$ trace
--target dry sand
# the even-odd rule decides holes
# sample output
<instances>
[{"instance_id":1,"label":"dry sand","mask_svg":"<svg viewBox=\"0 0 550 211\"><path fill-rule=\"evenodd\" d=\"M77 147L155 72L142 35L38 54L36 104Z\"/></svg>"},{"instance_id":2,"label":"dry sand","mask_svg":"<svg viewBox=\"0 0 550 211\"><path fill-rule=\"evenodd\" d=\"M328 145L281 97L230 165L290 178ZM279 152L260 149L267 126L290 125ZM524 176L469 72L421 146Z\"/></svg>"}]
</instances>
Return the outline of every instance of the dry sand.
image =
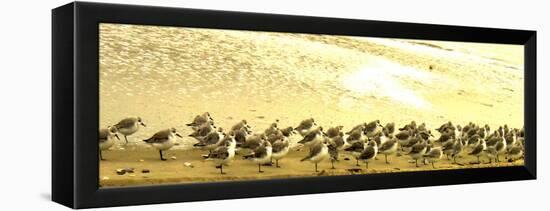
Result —
<instances>
[{"instance_id":1,"label":"dry sand","mask_svg":"<svg viewBox=\"0 0 550 211\"><path fill-rule=\"evenodd\" d=\"M175 127L183 134L191 134L191 129L185 126L196 115L209 110L218 126L226 128L243 119L247 119L256 132L261 132L277 118L281 127L296 126L303 119L311 117L325 127L343 125L345 130L357 124L378 119L383 123L394 122L400 126L413 120L426 123L430 129L449 121L463 125L469 122L489 124L493 129L504 123L517 128L523 127L523 47L519 45L503 45L336 36L275 33L109 24L100 24L100 127L116 124L120 119L130 116L140 116L148 126L129 137L130 146L117 146L104 154L111 160L100 163L101 177L108 176L110 183L101 179L101 184L116 185L118 176L112 176L114 169L126 166L110 164L133 158L137 159L145 146L141 140L164 128ZM158 175L166 174L167 182L218 180L238 176L232 170L241 160L228 169L228 175L218 176L214 168L200 171L201 156L192 156L184 159L197 165L192 174L183 178L176 175L189 169L181 167L182 158L195 151L187 151L197 141L186 136L173 152L178 156L178 162L169 161L155 168L157 152L142 152L153 156L142 163ZM281 175L263 174L238 175L244 178L264 178L272 176L302 176L313 167L303 167L276 169ZM119 184L140 184L149 180L141 180L139 174ZM298 162L287 162L291 165L305 165ZM304 174L292 174L303 170Z\"/></svg>"}]
</instances>

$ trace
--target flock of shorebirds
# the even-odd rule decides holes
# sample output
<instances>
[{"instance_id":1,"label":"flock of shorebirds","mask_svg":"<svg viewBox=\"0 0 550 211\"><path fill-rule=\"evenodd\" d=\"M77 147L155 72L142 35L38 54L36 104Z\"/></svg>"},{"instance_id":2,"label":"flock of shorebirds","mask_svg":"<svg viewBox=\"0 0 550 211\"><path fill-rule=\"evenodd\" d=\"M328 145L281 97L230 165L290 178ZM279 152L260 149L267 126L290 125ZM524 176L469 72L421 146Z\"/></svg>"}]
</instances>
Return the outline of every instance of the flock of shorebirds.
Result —
<instances>
[{"instance_id":1,"label":"flock of shorebirds","mask_svg":"<svg viewBox=\"0 0 550 211\"><path fill-rule=\"evenodd\" d=\"M347 131L343 131L343 126L337 126L324 130L322 126L318 126L313 118L305 119L296 127L279 128L277 120L261 133L253 133L252 128L245 119L234 125L227 131L215 125L212 116L207 112L195 117L191 123L186 124L194 130L189 136L194 138L198 141L194 146L208 151L208 154L203 155L204 159L214 161L215 167L220 169L220 173L224 174L223 167L234 159L237 151L245 159L251 160L258 165L258 172L262 173L262 166L274 164L279 169L279 160L283 159L290 151L290 137L295 135L302 137L298 144L310 150L308 155L300 160L312 162L315 166L315 171L318 171L317 164L324 160L329 160L334 170L334 163L339 161L339 153L347 153L355 158L357 167L363 161L367 170L369 162L376 160L379 154L384 155L385 163L389 164L388 156L396 153L409 156L418 168L419 161L425 164L430 163L435 168L434 163L440 160L444 156L454 164L458 164L457 159L471 156L477 157L478 164L482 156L488 158L490 162L500 162L503 157L507 160L516 160L523 157L525 137L524 129L512 128L504 125L492 131L488 125L481 126L470 122L464 126L456 125L450 122L446 123L435 129L440 135L436 138L424 123L417 125L415 121L396 129L395 123L389 123L384 126L377 120L367 123L360 124ZM106 150L114 145L114 137L120 140L118 134L123 135L127 144L127 136L134 134L140 127L145 125L140 117L132 117L121 120L118 124L99 130L99 157L103 160L101 151ZM164 161L163 152L175 145L177 137L183 137L173 128L158 131L148 139L142 141L159 150L160 159Z\"/></svg>"}]
</instances>

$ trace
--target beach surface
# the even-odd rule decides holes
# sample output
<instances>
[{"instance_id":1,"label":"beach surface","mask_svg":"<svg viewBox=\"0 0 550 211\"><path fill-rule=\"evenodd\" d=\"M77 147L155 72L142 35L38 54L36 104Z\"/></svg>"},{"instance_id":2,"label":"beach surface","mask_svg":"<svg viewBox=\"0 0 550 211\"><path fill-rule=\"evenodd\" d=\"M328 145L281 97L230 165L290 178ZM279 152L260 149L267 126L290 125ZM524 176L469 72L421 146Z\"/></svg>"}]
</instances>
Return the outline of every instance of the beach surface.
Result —
<instances>
[{"instance_id":1,"label":"beach surface","mask_svg":"<svg viewBox=\"0 0 550 211\"><path fill-rule=\"evenodd\" d=\"M110 187L188 183L253 180L262 179L282 179L287 178L344 175L418 171L445 170L467 168L477 168L519 166L523 165L523 159L508 163L503 157L499 163L489 163L488 158L481 158L481 164L477 164L477 157L467 156L457 159L458 164L452 164L452 160L443 159L435 163L435 169L429 164L425 165L420 163L417 168L407 155L399 156L395 155L387 156L390 164L386 164L383 155L379 155L377 160L370 162L367 170L364 162L360 162L360 166L356 166L356 160L350 155L342 153L339 161L335 163L335 169L331 169L331 162L327 159L318 164L319 172L315 172L314 164L307 161L301 162L299 160L307 155L307 150L301 150L297 147L289 152L288 156L279 161L280 168L276 168L274 164L270 166L262 166L263 173L258 173L258 165L237 155L229 166L224 166L224 175L220 174L220 170L216 168L213 162L204 160L200 156L208 153L199 149L183 150L172 150L165 152L166 161L160 161L158 151L151 149L138 149L127 151L116 150L103 152L105 160L100 162L100 186L105 187ZM117 169L126 169L133 168L134 172L121 175L117 174ZM149 170L149 173L142 173L143 169ZM246 149L241 152L246 154Z\"/></svg>"},{"instance_id":2,"label":"beach surface","mask_svg":"<svg viewBox=\"0 0 550 211\"><path fill-rule=\"evenodd\" d=\"M103 154L109 160L100 162L100 184L104 186L214 181L312 176L313 165L297 161L303 152L292 153L281 169L267 169L265 174L256 174L253 164L238 159L227 169L228 175L219 175L212 166L203 162L201 156L192 146L197 140L186 136L193 131L187 126L198 113L210 112L217 126L227 129L245 118L255 133L263 132L272 122L279 120L279 127L297 126L301 120L314 117L316 122L326 128L342 125L346 131L358 124L379 119L383 125L391 121L400 127L413 120L426 123L427 128L433 129L448 121L463 125L472 122L480 125L489 124L493 130L504 124L516 128L523 127L524 118L523 95L523 47L519 45L507 45L322 35L297 34L113 24L101 23L100 28L100 129L115 124L121 119L132 116L140 116L147 125L128 137L130 144L126 146L118 144ZM158 151L148 148L143 141L158 131L175 127L184 137L171 151L178 159L165 162L158 161ZM146 178L141 174L117 176L115 169L128 167L152 169ZM386 168L404 170L428 170L432 167L412 168L396 163ZM327 161L320 165L330 174L346 174L345 168L327 171ZM193 163L196 168L183 167L183 161ZM383 171L378 164L373 164L372 171ZM448 168L479 167L475 166L449 166ZM291 142L293 147L300 138L294 137ZM440 135L434 131L435 139ZM444 161L441 167L446 169Z\"/></svg>"}]
</instances>

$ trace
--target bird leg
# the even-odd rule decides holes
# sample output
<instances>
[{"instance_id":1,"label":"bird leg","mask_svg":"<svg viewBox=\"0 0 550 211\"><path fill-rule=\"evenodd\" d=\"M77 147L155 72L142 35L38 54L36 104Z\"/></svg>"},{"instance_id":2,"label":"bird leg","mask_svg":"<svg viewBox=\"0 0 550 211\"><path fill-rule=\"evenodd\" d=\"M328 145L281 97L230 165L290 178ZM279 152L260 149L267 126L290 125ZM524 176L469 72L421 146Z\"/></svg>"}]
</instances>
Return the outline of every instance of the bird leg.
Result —
<instances>
[{"instance_id":1,"label":"bird leg","mask_svg":"<svg viewBox=\"0 0 550 211\"><path fill-rule=\"evenodd\" d=\"M220 174L225 174L223 171L223 165L224 164L220 165Z\"/></svg>"},{"instance_id":2,"label":"bird leg","mask_svg":"<svg viewBox=\"0 0 550 211\"><path fill-rule=\"evenodd\" d=\"M276 161L276 168L280 168L279 164L278 163L278 158Z\"/></svg>"},{"instance_id":3,"label":"bird leg","mask_svg":"<svg viewBox=\"0 0 550 211\"><path fill-rule=\"evenodd\" d=\"M416 167L420 167L418 165L418 159L415 159L415 163Z\"/></svg>"},{"instance_id":4,"label":"bird leg","mask_svg":"<svg viewBox=\"0 0 550 211\"><path fill-rule=\"evenodd\" d=\"M366 165L366 169L368 169L368 164L370 163L366 162L365 161Z\"/></svg>"},{"instance_id":5,"label":"bird leg","mask_svg":"<svg viewBox=\"0 0 550 211\"><path fill-rule=\"evenodd\" d=\"M334 162L334 160L331 160L331 161L332 168L330 169L335 169Z\"/></svg>"},{"instance_id":6,"label":"bird leg","mask_svg":"<svg viewBox=\"0 0 550 211\"><path fill-rule=\"evenodd\" d=\"M261 164L258 164L258 171L259 173L263 173L263 171L261 169Z\"/></svg>"},{"instance_id":7,"label":"bird leg","mask_svg":"<svg viewBox=\"0 0 550 211\"><path fill-rule=\"evenodd\" d=\"M315 163L315 172L318 172L317 163Z\"/></svg>"},{"instance_id":8,"label":"bird leg","mask_svg":"<svg viewBox=\"0 0 550 211\"><path fill-rule=\"evenodd\" d=\"M385 154L385 163L388 164L389 164L388 160L387 159L387 154Z\"/></svg>"},{"instance_id":9,"label":"bird leg","mask_svg":"<svg viewBox=\"0 0 550 211\"><path fill-rule=\"evenodd\" d=\"M360 166L359 161L358 157L357 159L356 157L356 166Z\"/></svg>"},{"instance_id":10,"label":"bird leg","mask_svg":"<svg viewBox=\"0 0 550 211\"><path fill-rule=\"evenodd\" d=\"M124 134L125 140L125 144L128 144L127 136L125 135Z\"/></svg>"},{"instance_id":11,"label":"bird leg","mask_svg":"<svg viewBox=\"0 0 550 211\"><path fill-rule=\"evenodd\" d=\"M435 169L434 162L431 162L432 164L433 169Z\"/></svg>"},{"instance_id":12,"label":"bird leg","mask_svg":"<svg viewBox=\"0 0 550 211\"><path fill-rule=\"evenodd\" d=\"M99 154L100 160L104 160L104 158L102 156L102 152L103 151L99 150Z\"/></svg>"},{"instance_id":13,"label":"bird leg","mask_svg":"<svg viewBox=\"0 0 550 211\"><path fill-rule=\"evenodd\" d=\"M159 150L160 158L162 161L166 161L168 159L163 158L163 155L162 150Z\"/></svg>"},{"instance_id":14,"label":"bird leg","mask_svg":"<svg viewBox=\"0 0 550 211\"><path fill-rule=\"evenodd\" d=\"M478 154L477 159L479 164L481 164L480 160L480 156Z\"/></svg>"}]
</instances>

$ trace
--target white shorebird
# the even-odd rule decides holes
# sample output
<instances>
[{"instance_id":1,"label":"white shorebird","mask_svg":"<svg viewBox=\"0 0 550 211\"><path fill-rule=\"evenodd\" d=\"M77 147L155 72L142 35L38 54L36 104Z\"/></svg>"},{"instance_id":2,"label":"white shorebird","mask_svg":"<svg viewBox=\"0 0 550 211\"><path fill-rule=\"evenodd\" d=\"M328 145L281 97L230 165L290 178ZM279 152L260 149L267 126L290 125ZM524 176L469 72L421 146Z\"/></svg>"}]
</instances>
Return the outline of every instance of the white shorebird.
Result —
<instances>
[{"instance_id":1,"label":"white shorebird","mask_svg":"<svg viewBox=\"0 0 550 211\"><path fill-rule=\"evenodd\" d=\"M210 152L217 147L218 147L218 142L224 138L225 137L225 133L223 132L223 128L219 127L217 131L212 131L204 137L196 140L200 141L192 146L197 147L199 147Z\"/></svg>"},{"instance_id":2,"label":"white shorebird","mask_svg":"<svg viewBox=\"0 0 550 211\"><path fill-rule=\"evenodd\" d=\"M388 164L389 164L387 157L389 155L396 153L398 147L398 143L396 138L383 142L378 149L379 150L378 154L383 154L385 157L385 163Z\"/></svg>"},{"instance_id":3,"label":"white shorebird","mask_svg":"<svg viewBox=\"0 0 550 211\"><path fill-rule=\"evenodd\" d=\"M433 168L435 169L435 167L434 163L440 160L443 155L443 152L441 148L439 147L434 147L436 148L431 148L427 153L422 156L426 159L427 159L427 161L431 163Z\"/></svg>"},{"instance_id":4,"label":"white shorebird","mask_svg":"<svg viewBox=\"0 0 550 211\"><path fill-rule=\"evenodd\" d=\"M415 162L416 167L418 167L418 160L424 157L422 156L426 153L428 145L422 140L420 140L420 141L412 146L410 152L409 150L408 154Z\"/></svg>"},{"instance_id":5,"label":"white shorebird","mask_svg":"<svg viewBox=\"0 0 550 211\"><path fill-rule=\"evenodd\" d=\"M403 150L403 146L408 144L411 139L413 135L412 129L410 130L405 130L401 131L396 134L395 133L395 138L396 138L399 144L400 147L401 145L401 150Z\"/></svg>"},{"instance_id":6,"label":"white shorebird","mask_svg":"<svg viewBox=\"0 0 550 211\"><path fill-rule=\"evenodd\" d=\"M315 164L315 172L318 172L318 163L325 159L325 158L329 157L328 147L326 142L324 141L318 143L311 147L308 155L299 161L301 161L301 162L305 161L309 161Z\"/></svg>"},{"instance_id":7,"label":"white shorebird","mask_svg":"<svg viewBox=\"0 0 550 211\"><path fill-rule=\"evenodd\" d=\"M199 140L203 138L209 134L211 132L216 130L214 124L213 126L213 122L206 122L198 126L197 126L191 134L188 135L198 140Z\"/></svg>"},{"instance_id":8,"label":"white shorebird","mask_svg":"<svg viewBox=\"0 0 550 211\"><path fill-rule=\"evenodd\" d=\"M303 144L304 146L311 147L322 141L323 141L323 129L322 127L318 127L318 128L312 130L306 135L305 135L303 139L298 142L299 144Z\"/></svg>"},{"instance_id":9,"label":"white shorebird","mask_svg":"<svg viewBox=\"0 0 550 211\"><path fill-rule=\"evenodd\" d=\"M383 126L381 125L379 120L375 120L365 125L364 132L365 135L370 138L374 137L377 133L381 132Z\"/></svg>"},{"instance_id":10,"label":"white shorebird","mask_svg":"<svg viewBox=\"0 0 550 211\"><path fill-rule=\"evenodd\" d=\"M205 158L208 161L214 161L216 167L220 169L220 174L225 174L223 171L223 167L224 165L228 165L234 157L235 155L236 142L232 133L230 131L230 135L227 136L222 139L216 148L209 153Z\"/></svg>"},{"instance_id":11,"label":"white shorebird","mask_svg":"<svg viewBox=\"0 0 550 211\"><path fill-rule=\"evenodd\" d=\"M279 163L279 161L287 155L289 151L289 145L290 145L288 137L282 135L279 139L273 142L272 147L272 157L275 161L276 168L280 168Z\"/></svg>"},{"instance_id":12,"label":"white shorebird","mask_svg":"<svg viewBox=\"0 0 550 211\"><path fill-rule=\"evenodd\" d=\"M163 162L167 159L163 158L163 155L162 151L164 151L170 149L175 143L175 136L182 138L182 136L178 133L177 132L175 128L169 128L171 129L162 130L154 134L151 138L143 140L145 142L150 145L159 150L160 158Z\"/></svg>"},{"instance_id":13,"label":"white shorebird","mask_svg":"<svg viewBox=\"0 0 550 211\"><path fill-rule=\"evenodd\" d=\"M116 127L110 126L106 128L104 128L99 130L99 154L100 160L104 160L102 155L102 151L110 148L114 145L114 141L113 137L116 137L119 141L120 139L117 134L117 130Z\"/></svg>"},{"instance_id":14,"label":"white shorebird","mask_svg":"<svg viewBox=\"0 0 550 211\"><path fill-rule=\"evenodd\" d=\"M466 141L462 140L457 140L453 146L453 151L451 155L451 156L453 160L453 164L457 164L456 159L457 157L461 156L462 153L464 149L465 144L463 143Z\"/></svg>"},{"instance_id":15,"label":"white shorebird","mask_svg":"<svg viewBox=\"0 0 550 211\"><path fill-rule=\"evenodd\" d=\"M262 141L262 143L258 147L254 149L252 153L248 155L245 155L244 158L247 159L251 160L255 163L258 164L258 172L261 173L265 172L261 170L261 166L264 164L270 163L271 162L272 150L272 146L270 142L266 141Z\"/></svg>"},{"instance_id":16,"label":"white shorebird","mask_svg":"<svg viewBox=\"0 0 550 211\"><path fill-rule=\"evenodd\" d=\"M246 131L250 133L252 128L249 124L248 126L247 120L242 120L231 127L231 131L241 130L239 129L244 128Z\"/></svg>"},{"instance_id":17,"label":"white shorebird","mask_svg":"<svg viewBox=\"0 0 550 211\"><path fill-rule=\"evenodd\" d=\"M510 148L506 157L508 159L512 159L510 160L514 161L520 158L524 155L524 151L523 146L519 145L517 146L513 146L515 147Z\"/></svg>"},{"instance_id":18,"label":"white shorebird","mask_svg":"<svg viewBox=\"0 0 550 211\"><path fill-rule=\"evenodd\" d=\"M349 152L353 155L352 156L356 159L356 166L360 166L359 163L359 157L365 148L366 146L365 142L361 140L357 141L355 141L350 143L350 146L343 150Z\"/></svg>"},{"instance_id":19,"label":"white shorebird","mask_svg":"<svg viewBox=\"0 0 550 211\"><path fill-rule=\"evenodd\" d=\"M209 112L206 112L201 115L197 115L193 120L191 123L186 124L186 125L191 127L194 131L195 130L200 126L208 122L212 122L214 121Z\"/></svg>"},{"instance_id":20,"label":"white shorebird","mask_svg":"<svg viewBox=\"0 0 550 211\"><path fill-rule=\"evenodd\" d=\"M311 129L313 129L314 126L316 126L316 124L313 118L309 118L309 119L302 120L299 125L295 128L293 129L296 130L300 135L304 136L308 134Z\"/></svg>"},{"instance_id":21,"label":"white shorebird","mask_svg":"<svg viewBox=\"0 0 550 211\"><path fill-rule=\"evenodd\" d=\"M487 146L485 140L481 139L479 142L479 143L469 154L469 155L473 155L477 157L478 163L482 163L480 161L480 155L481 157L487 148Z\"/></svg>"},{"instance_id":22,"label":"white shorebird","mask_svg":"<svg viewBox=\"0 0 550 211\"><path fill-rule=\"evenodd\" d=\"M369 162L375 159L378 153L378 147L376 142L374 141L369 141L367 145L363 151L361 153L358 158L366 164L366 169L368 169Z\"/></svg>"},{"instance_id":23,"label":"white shorebird","mask_svg":"<svg viewBox=\"0 0 550 211\"><path fill-rule=\"evenodd\" d=\"M145 127L147 125L145 125L140 117L130 117L122 120L113 127L117 127L118 132L124 135L125 141L128 145L128 141L127 136L131 135L138 131L140 125L141 126Z\"/></svg>"}]
</instances>

